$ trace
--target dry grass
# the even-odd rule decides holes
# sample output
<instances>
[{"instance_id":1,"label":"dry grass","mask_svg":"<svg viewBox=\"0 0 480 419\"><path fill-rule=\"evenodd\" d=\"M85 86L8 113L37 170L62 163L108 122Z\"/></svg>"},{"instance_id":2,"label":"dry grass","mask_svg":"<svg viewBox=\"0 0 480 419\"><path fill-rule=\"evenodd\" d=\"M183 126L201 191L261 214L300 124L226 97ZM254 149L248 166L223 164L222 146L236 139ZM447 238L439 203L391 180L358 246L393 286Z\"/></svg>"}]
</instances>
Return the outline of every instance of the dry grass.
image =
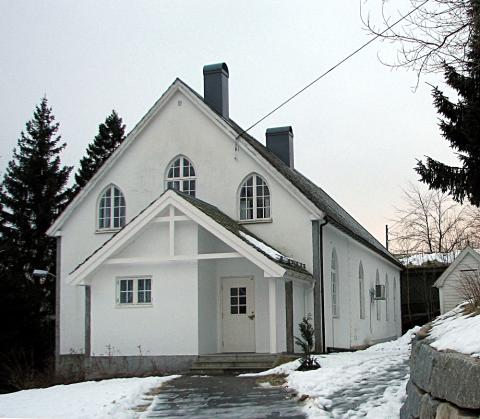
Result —
<instances>
[{"instance_id":1,"label":"dry grass","mask_svg":"<svg viewBox=\"0 0 480 419\"><path fill-rule=\"evenodd\" d=\"M287 375L283 374L272 374L270 375L262 376L257 379L256 382L258 384L267 383L274 387L281 386L286 382Z\"/></svg>"},{"instance_id":2,"label":"dry grass","mask_svg":"<svg viewBox=\"0 0 480 419\"><path fill-rule=\"evenodd\" d=\"M462 272L457 285L456 289L459 294L466 302L464 308L464 312L468 314L480 314L480 275L479 271L474 271L470 272Z\"/></svg>"}]
</instances>

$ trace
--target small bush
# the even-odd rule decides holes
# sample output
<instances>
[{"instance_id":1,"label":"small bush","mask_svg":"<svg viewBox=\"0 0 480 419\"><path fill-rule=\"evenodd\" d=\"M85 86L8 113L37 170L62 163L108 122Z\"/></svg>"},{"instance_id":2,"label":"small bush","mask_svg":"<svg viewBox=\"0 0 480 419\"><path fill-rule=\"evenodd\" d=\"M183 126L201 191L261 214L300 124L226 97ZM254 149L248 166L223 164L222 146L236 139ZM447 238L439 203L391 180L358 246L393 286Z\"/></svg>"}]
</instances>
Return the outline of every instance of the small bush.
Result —
<instances>
[{"instance_id":1,"label":"small bush","mask_svg":"<svg viewBox=\"0 0 480 419\"><path fill-rule=\"evenodd\" d=\"M304 316L302 322L298 325L300 330L301 338L295 337L296 344L302 348L303 354L302 361L300 366L297 370L308 370L321 368L316 359L312 355L314 344L314 328L311 323L311 314L308 314L308 316Z\"/></svg>"},{"instance_id":2,"label":"small bush","mask_svg":"<svg viewBox=\"0 0 480 419\"><path fill-rule=\"evenodd\" d=\"M2 377L2 381L9 387L8 391L22 390L43 387L48 387L54 383L54 364L53 359L44 362L43 368L39 368L35 363L33 352L22 350L18 350L1 356L1 369L0 373Z\"/></svg>"},{"instance_id":3,"label":"small bush","mask_svg":"<svg viewBox=\"0 0 480 419\"><path fill-rule=\"evenodd\" d=\"M480 273L477 271L470 272L461 272L457 287L456 286L457 291L460 295L466 302L465 310L469 313L480 313Z\"/></svg>"}]
</instances>

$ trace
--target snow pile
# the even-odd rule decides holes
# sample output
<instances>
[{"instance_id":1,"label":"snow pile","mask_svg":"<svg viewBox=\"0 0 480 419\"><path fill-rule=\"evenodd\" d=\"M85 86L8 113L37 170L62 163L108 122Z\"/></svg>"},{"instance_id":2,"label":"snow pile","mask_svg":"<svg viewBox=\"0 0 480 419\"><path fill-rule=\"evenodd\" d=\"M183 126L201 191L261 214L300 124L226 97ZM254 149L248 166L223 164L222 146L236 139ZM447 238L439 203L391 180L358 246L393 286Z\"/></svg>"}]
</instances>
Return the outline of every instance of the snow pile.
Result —
<instances>
[{"instance_id":1,"label":"snow pile","mask_svg":"<svg viewBox=\"0 0 480 419\"><path fill-rule=\"evenodd\" d=\"M166 377L128 378L106 380L95 382L91 381L67 385L59 385L42 389L25 390L0 396L0 417L30 418L35 417L82 419L108 418L125 419L134 417L134 413L131 409L146 402L141 398L145 393L161 384L179 376L170 376Z\"/></svg>"},{"instance_id":2,"label":"snow pile","mask_svg":"<svg viewBox=\"0 0 480 419\"><path fill-rule=\"evenodd\" d=\"M464 302L444 315L440 316L432 323L432 328L428 334L433 341L429 344L437 350L452 350L477 357L480 357L480 315L464 314L463 310Z\"/></svg>"},{"instance_id":3,"label":"snow pile","mask_svg":"<svg viewBox=\"0 0 480 419\"><path fill-rule=\"evenodd\" d=\"M305 411L308 416L312 418L326 417L331 418L344 417L353 418L358 417L377 418L398 418L401 406L406 396L406 384L409 378L408 363L410 354L411 340L419 329L417 326L395 341L387 342L375 345L365 350L354 352L347 352L316 356L322 368L312 371L295 371L300 361L294 361L264 372L257 375L280 374L287 374L287 386L295 391L300 395L308 395Z\"/></svg>"}]
</instances>

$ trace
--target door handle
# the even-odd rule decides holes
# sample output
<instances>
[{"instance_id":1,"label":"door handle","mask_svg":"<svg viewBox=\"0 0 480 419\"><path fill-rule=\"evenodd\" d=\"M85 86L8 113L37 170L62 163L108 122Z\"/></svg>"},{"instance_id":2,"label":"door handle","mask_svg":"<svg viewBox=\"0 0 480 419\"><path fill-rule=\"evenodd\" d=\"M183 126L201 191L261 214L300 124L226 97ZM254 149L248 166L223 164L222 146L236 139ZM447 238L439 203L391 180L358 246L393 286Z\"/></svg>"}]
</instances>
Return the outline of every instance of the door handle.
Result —
<instances>
[{"instance_id":1,"label":"door handle","mask_svg":"<svg viewBox=\"0 0 480 419\"><path fill-rule=\"evenodd\" d=\"M253 311L251 315L248 315L248 317L251 321L252 320L255 318L255 313L254 315Z\"/></svg>"}]
</instances>

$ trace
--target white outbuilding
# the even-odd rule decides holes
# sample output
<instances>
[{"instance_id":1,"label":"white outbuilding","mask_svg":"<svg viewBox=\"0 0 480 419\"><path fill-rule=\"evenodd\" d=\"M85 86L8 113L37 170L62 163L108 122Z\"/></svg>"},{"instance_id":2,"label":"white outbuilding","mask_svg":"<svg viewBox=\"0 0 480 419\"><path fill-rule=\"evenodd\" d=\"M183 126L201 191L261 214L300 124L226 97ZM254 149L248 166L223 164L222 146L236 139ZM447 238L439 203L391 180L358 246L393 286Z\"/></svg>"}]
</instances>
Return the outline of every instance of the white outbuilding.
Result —
<instances>
[{"instance_id":1,"label":"white outbuilding","mask_svg":"<svg viewBox=\"0 0 480 419\"><path fill-rule=\"evenodd\" d=\"M403 267L378 241L323 190L294 168L293 130L290 126L267 129L265 145L249 135L230 118L228 98L228 67L223 63L204 67L204 98L177 78L48 230L48 234L57 238L57 359L61 363L79 355L91 361L98 357L122 359L126 369L148 356L163 370L188 368L200 355L230 353L277 354L295 352L294 336L299 334L297 326L305 315L311 314L314 322L316 351L357 348L397 337L401 334L400 273Z\"/></svg>"},{"instance_id":2,"label":"white outbuilding","mask_svg":"<svg viewBox=\"0 0 480 419\"><path fill-rule=\"evenodd\" d=\"M461 289L462 287L461 280L466 280L470 277L475 281L480 271L480 254L470 246L467 246L455 259L436 281L433 286L439 289L440 313L443 314L451 310L464 300Z\"/></svg>"}]
</instances>

